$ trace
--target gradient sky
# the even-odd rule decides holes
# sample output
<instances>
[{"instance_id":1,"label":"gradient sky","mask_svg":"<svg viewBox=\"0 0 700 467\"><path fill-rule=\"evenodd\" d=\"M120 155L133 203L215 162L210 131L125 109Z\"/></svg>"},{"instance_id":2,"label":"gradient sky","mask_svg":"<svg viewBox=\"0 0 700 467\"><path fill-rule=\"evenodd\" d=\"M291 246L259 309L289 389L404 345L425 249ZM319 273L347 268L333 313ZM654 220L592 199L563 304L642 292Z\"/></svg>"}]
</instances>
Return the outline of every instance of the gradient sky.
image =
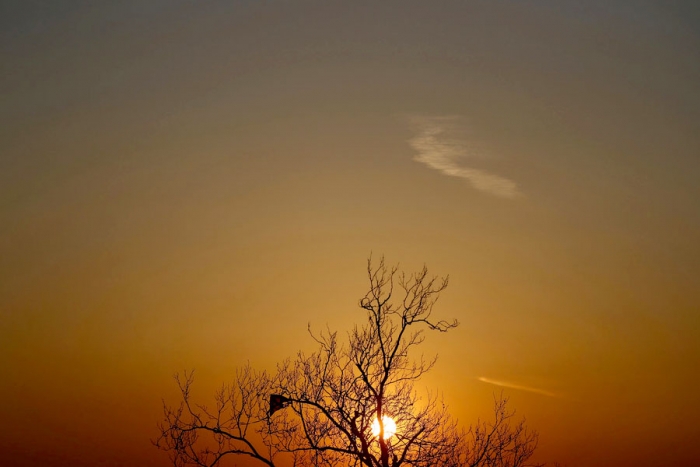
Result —
<instances>
[{"instance_id":1,"label":"gradient sky","mask_svg":"<svg viewBox=\"0 0 700 467\"><path fill-rule=\"evenodd\" d=\"M162 398L176 402L174 372L195 367L202 398L246 361L262 369L313 344L306 334L307 323L344 330L364 317L356 302L366 290L365 263L371 252L412 271L424 265L451 280L436 309L442 317L460 319L461 326L447 335L430 335L424 350L441 356L424 385L442 390L455 416L467 423L487 414L493 393L502 391L541 435L537 459L579 467L662 466L700 464L700 424L700 9L694 1L446 1L322 2L127 0L117 2L6 0L0 4L0 448L5 466L166 466L166 456L151 446Z\"/></svg>"}]
</instances>

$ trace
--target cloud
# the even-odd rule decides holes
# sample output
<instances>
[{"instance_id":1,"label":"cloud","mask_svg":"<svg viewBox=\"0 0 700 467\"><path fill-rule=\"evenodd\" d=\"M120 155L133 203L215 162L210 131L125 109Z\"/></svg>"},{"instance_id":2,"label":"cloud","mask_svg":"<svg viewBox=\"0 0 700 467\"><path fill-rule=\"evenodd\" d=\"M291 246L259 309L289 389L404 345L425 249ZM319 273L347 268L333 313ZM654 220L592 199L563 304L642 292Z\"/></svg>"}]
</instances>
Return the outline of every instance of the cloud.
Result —
<instances>
[{"instance_id":1,"label":"cloud","mask_svg":"<svg viewBox=\"0 0 700 467\"><path fill-rule=\"evenodd\" d=\"M477 380L485 383L503 387L535 393L549 397L561 398L562 396L558 394L545 390L537 388L525 386L510 382L496 380L484 377L478 377Z\"/></svg>"},{"instance_id":2,"label":"cloud","mask_svg":"<svg viewBox=\"0 0 700 467\"><path fill-rule=\"evenodd\" d=\"M411 119L417 129L418 135L408 141L418 154L413 159L424 164L449 176L459 177L468 180L475 189L494 195L506 198L517 198L520 194L516 184L511 180L488 172L484 170L464 166L459 163L460 159L484 157L467 145L466 141L449 137L455 132L459 117L416 117Z\"/></svg>"}]
</instances>

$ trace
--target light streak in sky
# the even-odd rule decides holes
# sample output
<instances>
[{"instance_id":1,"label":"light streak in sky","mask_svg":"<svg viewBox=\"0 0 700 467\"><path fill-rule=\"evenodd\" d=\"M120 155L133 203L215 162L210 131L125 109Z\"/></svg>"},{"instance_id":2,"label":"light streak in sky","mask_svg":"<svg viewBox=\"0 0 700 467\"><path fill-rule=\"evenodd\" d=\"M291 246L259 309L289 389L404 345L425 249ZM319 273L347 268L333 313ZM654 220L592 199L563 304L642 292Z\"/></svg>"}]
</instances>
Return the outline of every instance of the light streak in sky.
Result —
<instances>
[{"instance_id":1,"label":"light streak in sky","mask_svg":"<svg viewBox=\"0 0 700 467\"><path fill-rule=\"evenodd\" d=\"M485 383L507 388L531 392L549 397L561 398L562 396L553 392L537 388L522 385L515 383L505 381L495 380L490 378L484 377L478 377L477 380Z\"/></svg>"}]
</instances>

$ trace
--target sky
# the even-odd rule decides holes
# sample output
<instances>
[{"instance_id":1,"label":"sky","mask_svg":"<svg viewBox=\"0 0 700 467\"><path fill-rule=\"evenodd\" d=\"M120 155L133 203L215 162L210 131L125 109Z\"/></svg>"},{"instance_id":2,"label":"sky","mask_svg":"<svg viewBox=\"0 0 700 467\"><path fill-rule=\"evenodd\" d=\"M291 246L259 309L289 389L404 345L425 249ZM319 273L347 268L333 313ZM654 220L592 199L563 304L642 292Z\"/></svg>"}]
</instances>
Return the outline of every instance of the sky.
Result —
<instances>
[{"instance_id":1,"label":"sky","mask_svg":"<svg viewBox=\"0 0 700 467\"><path fill-rule=\"evenodd\" d=\"M488 415L494 393L503 395L541 436L536 458L577 467L669 466L699 464L700 365L700 8L693 1L314 1L126 0L118 2L6 0L0 6L0 448L6 466L166 466L167 456L152 446L163 401L178 402L173 373L195 368L197 395L204 401L244 363L265 369L302 349L314 349L306 325L345 330L364 318L357 301L366 293L366 258L382 256L409 272L427 265L431 272L451 277L434 313L462 324L448 334L429 335L423 351L439 354L438 364L421 383L441 391L453 414L466 424Z\"/></svg>"}]
</instances>

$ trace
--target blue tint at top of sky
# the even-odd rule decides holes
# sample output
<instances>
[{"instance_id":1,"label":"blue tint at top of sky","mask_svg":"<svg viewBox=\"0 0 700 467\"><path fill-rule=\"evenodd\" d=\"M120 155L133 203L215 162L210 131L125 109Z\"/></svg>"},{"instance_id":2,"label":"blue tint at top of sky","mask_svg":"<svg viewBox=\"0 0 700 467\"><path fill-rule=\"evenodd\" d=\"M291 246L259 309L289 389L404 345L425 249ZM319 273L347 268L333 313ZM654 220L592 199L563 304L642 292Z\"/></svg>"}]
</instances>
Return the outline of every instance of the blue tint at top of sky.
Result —
<instances>
[{"instance_id":1,"label":"blue tint at top of sky","mask_svg":"<svg viewBox=\"0 0 700 467\"><path fill-rule=\"evenodd\" d=\"M592 22L600 22L611 23L617 26L631 26L640 32L655 33L663 35L675 35L680 34L693 36L696 40L700 38L700 2L692 0L670 0L666 1L644 0L590 0L586 1L576 0L555 1L547 0L536 2L540 6L558 10L568 16L581 20L588 20Z\"/></svg>"},{"instance_id":2,"label":"blue tint at top of sky","mask_svg":"<svg viewBox=\"0 0 700 467\"><path fill-rule=\"evenodd\" d=\"M172 9L184 3L191 3L191 0L127 0L116 2L97 2L86 0L11 0L0 3L0 33L3 41L22 38L55 28L69 27L74 22L85 21L98 24L108 22L124 20L131 17L140 17L154 15L165 9Z\"/></svg>"}]
</instances>

